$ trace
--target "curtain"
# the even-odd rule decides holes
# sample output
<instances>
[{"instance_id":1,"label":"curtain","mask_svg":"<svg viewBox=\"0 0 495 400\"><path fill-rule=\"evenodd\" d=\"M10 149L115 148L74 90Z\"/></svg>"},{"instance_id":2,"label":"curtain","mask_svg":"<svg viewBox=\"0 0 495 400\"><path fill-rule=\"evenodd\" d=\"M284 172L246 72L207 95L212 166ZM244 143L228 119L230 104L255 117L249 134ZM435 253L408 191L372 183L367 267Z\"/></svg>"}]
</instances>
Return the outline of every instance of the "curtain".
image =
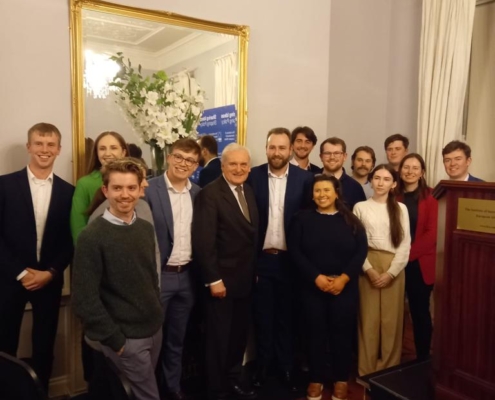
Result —
<instances>
[{"instance_id":1,"label":"curtain","mask_svg":"<svg viewBox=\"0 0 495 400\"><path fill-rule=\"evenodd\" d=\"M237 102L237 54L233 52L215 59L215 102L214 100L215 107L219 107L238 103Z\"/></svg>"},{"instance_id":2,"label":"curtain","mask_svg":"<svg viewBox=\"0 0 495 400\"><path fill-rule=\"evenodd\" d=\"M430 186L436 185L439 180L446 177L444 170L441 150L449 141L461 139L463 119L463 111L468 77L475 4L476 0L423 0L423 7L420 58L419 87L418 127L419 148L428 168L426 179Z\"/></svg>"}]
</instances>

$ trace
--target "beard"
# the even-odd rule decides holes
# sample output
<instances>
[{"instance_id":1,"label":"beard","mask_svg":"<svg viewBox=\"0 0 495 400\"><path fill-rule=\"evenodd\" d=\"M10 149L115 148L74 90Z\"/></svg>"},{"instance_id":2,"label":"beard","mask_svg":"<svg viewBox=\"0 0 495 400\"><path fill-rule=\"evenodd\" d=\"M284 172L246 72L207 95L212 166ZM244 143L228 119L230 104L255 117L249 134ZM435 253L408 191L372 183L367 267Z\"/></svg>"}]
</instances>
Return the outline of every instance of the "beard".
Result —
<instances>
[{"instance_id":1,"label":"beard","mask_svg":"<svg viewBox=\"0 0 495 400\"><path fill-rule=\"evenodd\" d=\"M279 169L283 168L287 165L289 161L289 157L283 158L285 157L277 156L273 156L269 158L268 159L268 163L272 169L278 170Z\"/></svg>"},{"instance_id":2,"label":"beard","mask_svg":"<svg viewBox=\"0 0 495 400\"><path fill-rule=\"evenodd\" d=\"M365 167L360 167L362 168L354 169L354 171L356 175L361 177L368 176L371 170Z\"/></svg>"}]
</instances>

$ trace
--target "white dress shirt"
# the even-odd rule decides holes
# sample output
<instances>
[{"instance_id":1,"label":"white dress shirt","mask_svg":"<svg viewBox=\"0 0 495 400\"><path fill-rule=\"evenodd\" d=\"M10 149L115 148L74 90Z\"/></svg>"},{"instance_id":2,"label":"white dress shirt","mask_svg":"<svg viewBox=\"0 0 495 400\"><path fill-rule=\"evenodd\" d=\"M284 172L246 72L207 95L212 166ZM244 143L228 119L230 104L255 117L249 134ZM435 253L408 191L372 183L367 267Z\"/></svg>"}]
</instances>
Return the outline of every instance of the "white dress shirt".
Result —
<instances>
[{"instance_id":1,"label":"white dress shirt","mask_svg":"<svg viewBox=\"0 0 495 400\"><path fill-rule=\"evenodd\" d=\"M33 205L35 219L37 239L36 248L37 259L39 262L41 248L47 217L53 186L53 172L45 179L37 179L28 166L27 167L27 171L29 184ZM17 276L17 280L21 280L28 272L25 270Z\"/></svg>"},{"instance_id":2,"label":"white dress shirt","mask_svg":"<svg viewBox=\"0 0 495 400\"><path fill-rule=\"evenodd\" d=\"M264 242L263 249L272 249L285 250L287 249L284 225L284 206L288 175L289 168L287 167L286 172L280 176L274 175L268 167L269 195L269 203L268 224Z\"/></svg>"},{"instance_id":3,"label":"white dress shirt","mask_svg":"<svg viewBox=\"0 0 495 400\"><path fill-rule=\"evenodd\" d=\"M169 179L165 172L164 177L170 200L173 217L173 230L174 230L172 251L167 263L167 265L180 266L187 264L192 260L191 229L193 210L193 206L190 191L192 184L188 179L186 185L180 192L175 189Z\"/></svg>"},{"instance_id":4,"label":"white dress shirt","mask_svg":"<svg viewBox=\"0 0 495 400\"><path fill-rule=\"evenodd\" d=\"M135 211L133 212L133 216L130 222L127 222L116 216L112 214L109 210L110 209L105 209L104 213L102 215L103 218L113 224L116 225L122 226L131 225L136 222L137 216Z\"/></svg>"}]
</instances>

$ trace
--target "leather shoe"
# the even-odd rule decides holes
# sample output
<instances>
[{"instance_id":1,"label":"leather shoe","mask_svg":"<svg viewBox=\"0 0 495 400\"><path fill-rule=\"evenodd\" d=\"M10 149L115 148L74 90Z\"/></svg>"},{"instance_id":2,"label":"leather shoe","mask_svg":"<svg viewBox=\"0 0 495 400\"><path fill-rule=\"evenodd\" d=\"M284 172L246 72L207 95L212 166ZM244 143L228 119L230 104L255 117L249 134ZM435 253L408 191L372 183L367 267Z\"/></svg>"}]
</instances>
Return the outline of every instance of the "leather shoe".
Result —
<instances>
[{"instance_id":1,"label":"leather shoe","mask_svg":"<svg viewBox=\"0 0 495 400\"><path fill-rule=\"evenodd\" d=\"M234 383L231 387L232 393L236 399L243 400L253 400L257 398L257 395L255 391L250 389L244 389L239 385Z\"/></svg>"},{"instance_id":2,"label":"leather shoe","mask_svg":"<svg viewBox=\"0 0 495 400\"><path fill-rule=\"evenodd\" d=\"M168 392L166 396L166 399L169 400L187 400L187 396L181 391L177 391L179 392Z\"/></svg>"},{"instance_id":3,"label":"leather shoe","mask_svg":"<svg viewBox=\"0 0 495 400\"><path fill-rule=\"evenodd\" d=\"M266 383L267 375L267 368L265 367L261 367L256 370L256 371L253 377L252 382L255 387L261 387Z\"/></svg>"},{"instance_id":4,"label":"leather shoe","mask_svg":"<svg viewBox=\"0 0 495 400\"><path fill-rule=\"evenodd\" d=\"M293 375L291 371L283 371L281 377L282 381L291 392L296 392L299 390L295 382Z\"/></svg>"}]
</instances>

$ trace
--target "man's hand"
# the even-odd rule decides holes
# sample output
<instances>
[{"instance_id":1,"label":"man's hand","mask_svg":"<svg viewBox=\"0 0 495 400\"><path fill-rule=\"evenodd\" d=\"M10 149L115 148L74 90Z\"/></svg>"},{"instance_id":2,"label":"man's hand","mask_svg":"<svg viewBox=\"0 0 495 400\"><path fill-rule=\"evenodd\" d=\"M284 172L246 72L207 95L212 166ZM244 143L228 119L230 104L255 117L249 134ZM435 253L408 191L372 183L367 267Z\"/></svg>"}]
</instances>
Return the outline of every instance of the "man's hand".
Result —
<instances>
[{"instance_id":1,"label":"man's hand","mask_svg":"<svg viewBox=\"0 0 495 400\"><path fill-rule=\"evenodd\" d=\"M52 272L46 271L41 271L30 268L25 268L28 274L21 279L21 281L25 289L31 291L39 290L48 284L53 278Z\"/></svg>"},{"instance_id":2,"label":"man's hand","mask_svg":"<svg viewBox=\"0 0 495 400\"><path fill-rule=\"evenodd\" d=\"M389 273L385 272L385 273L380 274L378 280L374 282L375 287L380 288L384 288L388 286L392 281L393 279L391 275Z\"/></svg>"},{"instance_id":3,"label":"man's hand","mask_svg":"<svg viewBox=\"0 0 495 400\"><path fill-rule=\"evenodd\" d=\"M210 285L210 292L213 298L214 297L221 298L225 298L226 296L226 288L223 282L223 281L220 282L213 285Z\"/></svg>"},{"instance_id":4,"label":"man's hand","mask_svg":"<svg viewBox=\"0 0 495 400\"><path fill-rule=\"evenodd\" d=\"M342 291L350 279L347 274L343 274L334 278L330 278L330 288L329 292L334 295L339 295Z\"/></svg>"},{"instance_id":5,"label":"man's hand","mask_svg":"<svg viewBox=\"0 0 495 400\"><path fill-rule=\"evenodd\" d=\"M330 283L333 278L330 278L324 275L320 274L320 276L319 274L315 280L316 287L317 286L321 291L326 292L330 292L331 285L330 284Z\"/></svg>"},{"instance_id":6,"label":"man's hand","mask_svg":"<svg viewBox=\"0 0 495 400\"><path fill-rule=\"evenodd\" d=\"M371 268L365 271L371 283L374 287L379 287L375 285L377 284L376 283L380 277L380 274L375 269Z\"/></svg>"},{"instance_id":7,"label":"man's hand","mask_svg":"<svg viewBox=\"0 0 495 400\"><path fill-rule=\"evenodd\" d=\"M121 356L123 353L125 348L125 344L117 353L118 356Z\"/></svg>"}]
</instances>

